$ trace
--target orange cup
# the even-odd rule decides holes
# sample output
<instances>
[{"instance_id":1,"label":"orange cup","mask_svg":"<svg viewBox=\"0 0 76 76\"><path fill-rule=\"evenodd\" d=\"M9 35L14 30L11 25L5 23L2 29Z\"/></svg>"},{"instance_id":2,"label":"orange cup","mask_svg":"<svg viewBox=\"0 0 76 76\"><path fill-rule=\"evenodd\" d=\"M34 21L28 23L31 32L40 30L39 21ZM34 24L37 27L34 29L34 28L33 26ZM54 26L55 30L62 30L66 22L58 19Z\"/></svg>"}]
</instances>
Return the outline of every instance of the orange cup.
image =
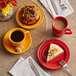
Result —
<instances>
[{"instance_id":1,"label":"orange cup","mask_svg":"<svg viewBox=\"0 0 76 76\"><path fill-rule=\"evenodd\" d=\"M24 32L23 29L19 28L15 28L17 29L14 29L10 32L9 36L9 40L11 44L12 45L16 48L17 52L21 52L21 50L25 48L24 45L25 43L26 45L26 40L25 42L26 38L26 37L29 33L29 31ZM23 39L21 41L17 42L13 41L11 38L12 33L16 31L18 31L22 33L23 35Z\"/></svg>"}]
</instances>

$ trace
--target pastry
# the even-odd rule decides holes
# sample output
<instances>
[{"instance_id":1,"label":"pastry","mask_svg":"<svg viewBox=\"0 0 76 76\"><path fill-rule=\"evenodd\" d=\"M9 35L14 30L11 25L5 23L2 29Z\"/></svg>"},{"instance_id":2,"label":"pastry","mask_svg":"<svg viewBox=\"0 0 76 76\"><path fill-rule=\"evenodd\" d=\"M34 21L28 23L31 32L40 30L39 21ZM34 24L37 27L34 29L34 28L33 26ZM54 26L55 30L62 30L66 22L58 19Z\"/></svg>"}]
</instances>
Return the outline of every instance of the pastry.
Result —
<instances>
[{"instance_id":1,"label":"pastry","mask_svg":"<svg viewBox=\"0 0 76 76\"><path fill-rule=\"evenodd\" d=\"M48 51L47 58L47 62L49 62L63 53L64 51L61 47L56 44L51 43L50 46L49 50Z\"/></svg>"},{"instance_id":2,"label":"pastry","mask_svg":"<svg viewBox=\"0 0 76 76\"><path fill-rule=\"evenodd\" d=\"M26 5L22 8L21 9L19 12L19 20L25 25L32 25L37 23L40 17L39 12L39 10L34 6L30 5Z\"/></svg>"}]
</instances>

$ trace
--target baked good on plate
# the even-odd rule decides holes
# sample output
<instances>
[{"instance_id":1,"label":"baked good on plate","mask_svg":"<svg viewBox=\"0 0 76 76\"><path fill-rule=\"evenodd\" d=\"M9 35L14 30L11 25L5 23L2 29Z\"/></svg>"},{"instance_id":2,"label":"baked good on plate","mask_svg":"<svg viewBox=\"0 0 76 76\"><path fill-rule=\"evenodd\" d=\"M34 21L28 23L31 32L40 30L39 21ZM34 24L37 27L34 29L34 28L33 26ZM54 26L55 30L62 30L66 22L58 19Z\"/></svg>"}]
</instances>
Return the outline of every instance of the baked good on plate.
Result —
<instances>
[{"instance_id":1,"label":"baked good on plate","mask_svg":"<svg viewBox=\"0 0 76 76\"><path fill-rule=\"evenodd\" d=\"M61 55L64 51L61 47L56 44L51 43L49 48L47 58L47 62L49 62L58 56Z\"/></svg>"},{"instance_id":2,"label":"baked good on plate","mask_svg":"<svg viewBox=\"0 0 76 76\"><path fill-rule=\"evenodd\" d=\"M21 9L19 12L19 18L22 23L26 25L32 25L37 23L40 17L39 12L39 10L34 6L30 5L26 5L22 8Z\"/></svg>"}]
</instances>

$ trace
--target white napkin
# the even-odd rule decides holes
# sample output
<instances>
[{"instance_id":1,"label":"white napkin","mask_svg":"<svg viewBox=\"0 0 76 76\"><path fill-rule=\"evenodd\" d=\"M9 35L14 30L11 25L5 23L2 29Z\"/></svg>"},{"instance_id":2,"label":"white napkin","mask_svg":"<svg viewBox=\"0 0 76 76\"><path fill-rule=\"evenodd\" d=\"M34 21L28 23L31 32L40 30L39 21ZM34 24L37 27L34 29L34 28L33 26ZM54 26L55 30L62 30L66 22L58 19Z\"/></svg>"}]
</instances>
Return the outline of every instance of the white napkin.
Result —
<instances>
[{"instance_id":1,"label":"white napkin","mask_svg":"<svg viewBox=\"0 0 76 76\"><path fill-rule=\"evenodd\" d=\"M73 9L67 0L39 0L48 11L53 17L54 18L58 16L62 16L65 17L72 13L73 13Z\"/></svg>"},{"instance_id":2,"label":"white napkin","mask_svg":"<svg viewBox=\"0 0 76 76\"><path fill-rule=\"evenodd\" d=\"M50 75L43 71L40 66L36 63L32 57L27 57L29 58L25 59L21 57L20 58L17 62L9 72L11 75L16 76L36 76L33 70L32 70L28 60L30 58L32 61L34 65L38 71L40 75L41 76L45 76L43 75L47 76L51 76Z\"/></svg>"}]
</instances>

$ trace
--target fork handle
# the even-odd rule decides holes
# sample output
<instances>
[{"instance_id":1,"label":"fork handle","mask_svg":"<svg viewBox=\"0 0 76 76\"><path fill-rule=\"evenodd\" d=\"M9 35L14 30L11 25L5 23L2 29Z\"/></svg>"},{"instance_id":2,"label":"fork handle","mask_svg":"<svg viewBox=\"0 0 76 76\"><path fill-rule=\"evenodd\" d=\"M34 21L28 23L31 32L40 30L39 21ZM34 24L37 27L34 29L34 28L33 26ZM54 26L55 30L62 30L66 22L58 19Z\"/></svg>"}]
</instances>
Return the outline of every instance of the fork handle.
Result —
<instances>
[{"instance_id":1,"label":"fork handle","mask_svg":"<svg viewBox=\"0 0 76 76\"><path fill-rule=\"evenodd\" d=\"M72 76L74 76L70 70L68 69L65 70Z\"/></svg>"}]
</instances>

